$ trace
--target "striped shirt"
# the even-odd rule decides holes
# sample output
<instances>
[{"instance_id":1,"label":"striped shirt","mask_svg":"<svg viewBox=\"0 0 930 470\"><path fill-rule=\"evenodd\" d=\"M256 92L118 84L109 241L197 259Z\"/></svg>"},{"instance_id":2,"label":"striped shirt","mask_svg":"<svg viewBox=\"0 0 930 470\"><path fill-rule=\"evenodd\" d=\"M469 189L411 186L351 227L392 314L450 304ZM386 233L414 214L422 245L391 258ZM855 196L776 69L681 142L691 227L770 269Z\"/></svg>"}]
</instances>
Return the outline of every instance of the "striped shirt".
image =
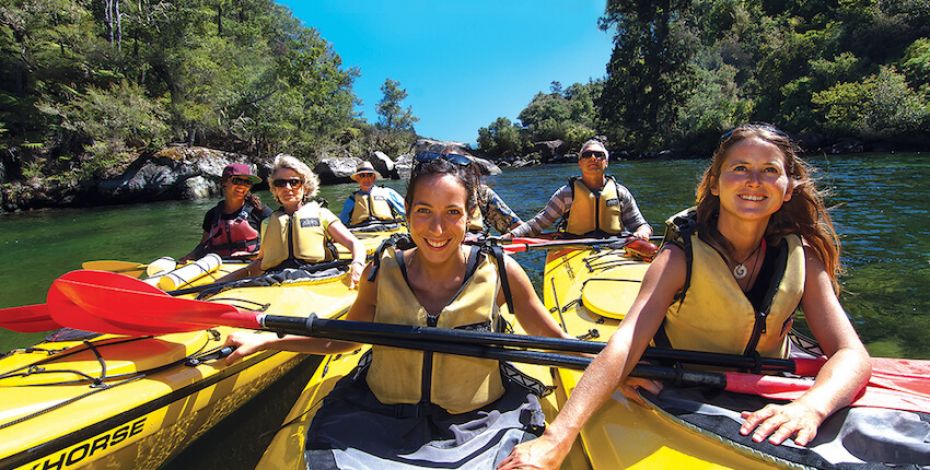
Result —
<instances>
[{"instance_id":1,"label":"striped shirt","mask_svg":"<svg viewBox=\"0 0 930 470\"><path fill-rule=\"evenodd\" d=\"M567 214L571 208L573 200L572 186L564 185L552 195L545 208L532 219L523 223L510 232L515 237L537 236ZM623 211L621 215L621 221L625 231L633 232L647 222L641 213L630 191L624 186L617 183L616 187Z\"/></svg>"}]
</instances>

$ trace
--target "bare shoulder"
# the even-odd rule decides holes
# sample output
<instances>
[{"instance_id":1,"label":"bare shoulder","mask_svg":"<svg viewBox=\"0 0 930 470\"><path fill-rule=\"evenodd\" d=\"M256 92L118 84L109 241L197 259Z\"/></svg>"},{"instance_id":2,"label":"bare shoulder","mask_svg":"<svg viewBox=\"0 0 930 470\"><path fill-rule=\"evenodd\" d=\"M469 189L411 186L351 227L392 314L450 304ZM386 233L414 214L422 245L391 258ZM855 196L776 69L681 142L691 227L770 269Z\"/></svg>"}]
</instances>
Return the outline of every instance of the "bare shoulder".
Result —
<instances>
[{"instance_id":1,"label":"bare shoulder","mask_svg":"<svg viewBox=\"0 0 930 470\"><path fill-rule=\"evenodd\" d=\"M684 250L679 246L672 244L665 244L658 253L647 271L644 282L650 283L660 283L676 289L682 288L684 284L687 271L687 259Z\"/></svg>"}]
</instances>

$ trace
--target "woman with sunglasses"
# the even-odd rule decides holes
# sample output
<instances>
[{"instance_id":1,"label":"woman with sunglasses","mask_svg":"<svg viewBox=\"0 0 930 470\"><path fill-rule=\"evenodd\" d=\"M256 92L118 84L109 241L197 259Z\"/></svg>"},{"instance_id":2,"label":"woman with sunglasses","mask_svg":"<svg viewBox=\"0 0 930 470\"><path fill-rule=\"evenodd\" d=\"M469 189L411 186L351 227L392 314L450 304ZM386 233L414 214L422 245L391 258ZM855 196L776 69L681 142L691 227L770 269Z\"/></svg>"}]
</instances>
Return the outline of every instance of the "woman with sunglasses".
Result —
<instances>
[{"instance_id":1,"label":"woman with sunglasses","mask_svg":"<svg viewBox=\"0 0 930 470\"><path fill-rule=\"evenodd\" d=\"M181 261L197 259L209 253L216 253L222 257L253 256L259 251L259 232L262 221L268 217L272 211L263 205L258 197L251 193L252 186L262 180L253 174L250 165L238 163L226 165L222 172L221 183L224 199L207 212L203 220L203 233L200 243L188 254L183 257Z\"/></svg>"},{"instance_id":2,"label":"woman with sunglasses","mask_svg":"<svg viewBox=\"0 0 930 470\"><path fill-rule=\"evenodd\" d=\"M272 269L299 268L305 265L334 260L336 256L335 251L330 245L334 241L350 249L352 256L349 280L350 287L357 287L365 263L366 251L364 246L333 213L312 199L318 194L319 179L307 165L290 155L279 154L275 159L268 181L272 194L281 207L273 212L262 226L261 246L256 259L246 268L227 275L217 282L223 282L261 274Z\"/></svg>"},{"instance_id":3,"label":"woman with sunglasses","mask_svg":"<svg viewBox=\"0 0 930 470\"><path fill-rule=\"evenodd\" d=\"M502 238L536 236L562 218L560 229L569 234L580 236L605 237L630 232L634 237L646 240L652 235L652 229L640 212L634 198L628 189L606 174L608 165L609 153L600 141L590 140L582 145L578 164L582 176L570 178L567 185L563 186L553 194L545 208L532 219L521 224L507 234Z\"/></svg>"},{"instance_id":4,"label":"woman with sunglasses","mask_svg":"<svg viewBox=\"0 0 930 470\"><path fill-rule=\"evenodd\" d=\"M307 432L307 468L326 467L337 461L356 468L393 468L397 465L420 466L433 461L445 468L490 468L515 444L536 436L545 424L532 379L519 380L516 369L492 360L374 346L369 361L361 360L358 368L340 381L322 403ZM500 331L503 325L498 307L508 301L517 319L528 333L553 337L566 337L537 297L525 271L513 260L500 252L463 244L469 215L474 207L474 179L467 167L440 156L417 164L412 171L405 200L412 245L405 249L386 247L374 264L367 266L356 301L347 314L349 320L398 324ZM233 362L262 349L280 349L328 355L358 348L358 344L304 337L249 333L231 335L226 344L239 346L226 361Z\"/></svg>"},{"instance_id":5,"label":"woman with sunglasses","mask_svg":"<svg viewBox=\"0 0 930 470\"><path fill-rule=\"evenodd\" d=\"M603 351L587 369L575 391L541 439L517 447L501 468L557 468L583 425L623 381L654 337L657 344L682 349L786 358L794 310L800 305L808 325L829 358L817 375L813 386L796 400L786 404L769 404L755 411L742 411L739 433L748 440L779 445L790 438L796 445L807 446L817 434L819 425L834 412L852 402L871 374L869 357L838 300L839 242L821 196L789 137L769 126L744 125L724 135L697 189L697 207L670 218L665 244L647 272L636 300ZM657 394L658 384L639 383Z\"/></svg>"}]
</instances>

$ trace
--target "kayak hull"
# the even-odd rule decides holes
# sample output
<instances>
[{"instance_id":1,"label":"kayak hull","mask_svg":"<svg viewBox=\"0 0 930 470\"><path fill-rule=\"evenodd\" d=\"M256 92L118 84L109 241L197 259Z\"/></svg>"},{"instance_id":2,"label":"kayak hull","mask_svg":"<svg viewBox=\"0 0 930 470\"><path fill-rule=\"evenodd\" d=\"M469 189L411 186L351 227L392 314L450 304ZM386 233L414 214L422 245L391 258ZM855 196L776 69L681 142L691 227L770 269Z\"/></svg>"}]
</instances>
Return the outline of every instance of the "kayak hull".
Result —
<instances>
[{"instance_id":1,"label":"kayak hull","mask_svg":"<svg viewBox=\"0 0 930 470\"><path fill-rule=\"evenodd\" d=\"M228 335L242 330L219 326L208 330L149 337L104 335L85 340L45 342L28 349L14 351L0 359L0 451L0 468L32 469L109 468L158 469L188 445L302 361L308 356L289 352L259 352L229 366L217 354ZM345 272L332 276L273 285L228 289L213 295L209 300L273 315L335 317L343 315L354 301L357 291L349 289ZM220 271L190 284L206 284L246 264L225 264ZM366 248L372 250L379 242L376 235L367 237Z\"/></svg>"},{"instance_id":2,"label":"kayak hull","mask_svg":"<svg viewBox=\"0 0 930 470\"><path fill-rule=\"evenodd\" d=\"M755 469L791 466L787 463L724 439L679 420L647 401L645 405L630 402L618 390L581 430L579 438L593 469L716 468ZM628 256L623 250L568 249L548 252L544 278L544 302L569 334L595 341L607 342L634 301L649 263ZM563 400L571 395L582 375L580 371L558 368L555 372L556 382L563 394Z\"/></svg>"}]
</instances>

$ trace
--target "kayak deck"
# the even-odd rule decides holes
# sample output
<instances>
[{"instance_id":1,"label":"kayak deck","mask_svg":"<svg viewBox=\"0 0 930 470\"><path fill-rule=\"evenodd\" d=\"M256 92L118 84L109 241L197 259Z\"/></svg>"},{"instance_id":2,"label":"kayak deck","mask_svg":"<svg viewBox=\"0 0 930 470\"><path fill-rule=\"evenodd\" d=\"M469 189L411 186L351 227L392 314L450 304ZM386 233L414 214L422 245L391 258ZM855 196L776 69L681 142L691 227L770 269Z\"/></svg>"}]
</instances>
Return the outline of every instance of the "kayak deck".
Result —
<instances>
[{"instance_id":1,"label":"kayak deck","mask_svg":"<svg viewBox=\"0 0 930 470\"><path fill-rule=\"evenodd\" d=\"M363 355L370 347L366 345L349 353L326 356L307 384L273 439L256 468L260 469L305 468L304 451L307 430L318 408L337 382L354 369ZM540 381L546 386L554 385L549 366L514 364L520 371ZM576 443L562 468L569 469L591 469L580 446ZM557 415L558 391L539 399L548 422ZM516 331L522 333L512 316L506 315Z\"/></svg>"},{"instance_id":2,"label":"kayak deck","mask_svg":"<svg viewBox=\"0 0 930 470\"><path fill-rule=\"evenodd\" d=\"M287 352L259 352L229 367L215 353L221 348L227 336L238 329L217 326L206 330L149 337L102 335L69 341L46 342L7 354L0 359L0 447L0 468L65 468L94 467L157 468L304 359L303 355ZM324 318L342 315L354 301L356 291L348 289L344 273L337 276L269 286L236 288L220 292L209 300L278 315L305 316L312 312ZM246 265L238 262L192 284L208 284L224 274Z\"/></svg>"},{"instance_id":3,"label":"kayak deck","mask_svg":"<svg viewBox=\"0 0 930 470\"><path fill-rule=\"evenodd\" d=\"M654 405L642 406L628 401L618 390L583 428L579 439L593 468L736 468L740 469L769 468L778 461L755 451L735 444L682 422ZM544 277L544 302L567 333L583 339L606 342L617 328L635 299L648 263L627 256L622 249L568 249L548 252ZM579 370L556 369L555 381L566 398L572 394L582 374Z\"/></svg>"}]
</instances>

